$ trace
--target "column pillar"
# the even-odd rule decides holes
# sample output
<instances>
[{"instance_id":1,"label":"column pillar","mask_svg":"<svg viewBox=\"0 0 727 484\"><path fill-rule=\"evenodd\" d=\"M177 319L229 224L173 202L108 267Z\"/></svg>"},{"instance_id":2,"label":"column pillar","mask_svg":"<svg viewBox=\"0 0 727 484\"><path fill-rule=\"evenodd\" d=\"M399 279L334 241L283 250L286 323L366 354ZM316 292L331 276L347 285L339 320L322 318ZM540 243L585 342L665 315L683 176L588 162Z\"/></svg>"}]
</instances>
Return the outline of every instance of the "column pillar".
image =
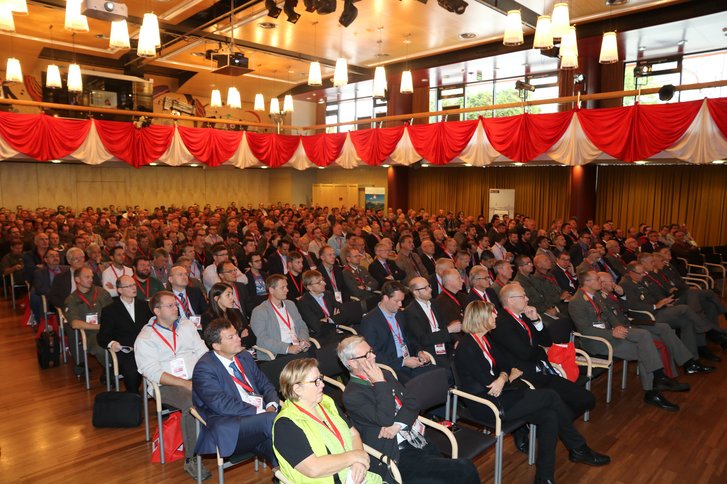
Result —
<instances>
[{"instance_id":1,"label":"column pillar","mask_svg":"<svg viewBox=\"0 0 727 484\"><path fill-rule=\"evenodd\" d=\"M570 168L571 172L570 187L570 211L569 215L577 218L578 222L581 227L585 224L586 220L594 218L595 213L597 166L592 164L587 165L575 166Z\"/></svg>"}]
</instances>

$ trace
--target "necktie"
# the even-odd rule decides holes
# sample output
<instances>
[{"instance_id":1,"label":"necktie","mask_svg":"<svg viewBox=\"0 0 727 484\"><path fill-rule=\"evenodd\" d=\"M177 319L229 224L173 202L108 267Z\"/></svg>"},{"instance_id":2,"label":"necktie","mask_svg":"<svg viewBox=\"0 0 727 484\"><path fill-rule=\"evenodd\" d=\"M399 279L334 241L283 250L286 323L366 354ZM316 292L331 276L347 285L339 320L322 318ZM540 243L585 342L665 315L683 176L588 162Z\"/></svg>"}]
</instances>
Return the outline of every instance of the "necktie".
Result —
<instances>
[{"instance_id":1,"label":"necktie","mask_svg":"<svg viewBox=\"0 0 727 484\"><path fill-rule=\"evenodd\" d=\"M244 377L237 367L234 362L231 362L229 366L232 370L233 371L233 375L239 380L244 382L245 381Z\"/></svg>"}]
</instances>

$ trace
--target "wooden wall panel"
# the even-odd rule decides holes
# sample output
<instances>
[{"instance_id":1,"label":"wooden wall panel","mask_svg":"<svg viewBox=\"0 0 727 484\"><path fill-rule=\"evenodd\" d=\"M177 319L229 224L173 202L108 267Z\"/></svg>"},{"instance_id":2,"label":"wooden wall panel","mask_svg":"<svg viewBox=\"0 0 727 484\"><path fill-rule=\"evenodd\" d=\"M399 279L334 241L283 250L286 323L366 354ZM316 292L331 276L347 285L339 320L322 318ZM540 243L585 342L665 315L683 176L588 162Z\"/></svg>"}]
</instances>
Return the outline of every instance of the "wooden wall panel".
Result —
<instances>
[{"instance_id":1,"label":"wooden wall panel","mask_svg":"<svg viewBox=\"0 0 727 484\"><path fill-rule=\"evenodd\" d=\"M0 163L0 182L2 185L2 205L14 210L17 205L21 205L26 208L30 206L34 208L38 206L38 193L39 187L36 167L36 163L14 163L10 164L4 163Z\"/></svg>"}]
</instances>

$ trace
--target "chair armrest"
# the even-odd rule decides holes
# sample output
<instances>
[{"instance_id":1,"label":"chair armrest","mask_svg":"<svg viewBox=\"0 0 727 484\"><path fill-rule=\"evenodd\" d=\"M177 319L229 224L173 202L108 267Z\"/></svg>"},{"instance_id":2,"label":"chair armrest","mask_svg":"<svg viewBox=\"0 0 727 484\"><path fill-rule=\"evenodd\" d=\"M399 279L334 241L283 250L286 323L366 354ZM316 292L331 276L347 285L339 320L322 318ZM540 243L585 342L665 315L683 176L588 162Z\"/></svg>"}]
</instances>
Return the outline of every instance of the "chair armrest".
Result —
<instances>
[{"instance_id":1,"label":"chair armrest","mask_svg":"<svg viewBox=\"0 0 727 484\"><path fill-rule=\"evenodd\" d=\"M115 351L114 351L110 349L105 350L110 354L112 362L113 368L113 373L114 377L118 377L119 375L119 370L118 359Z\"/></svg>"},{"instance_id":2,"label":"chair armrest","mask_svg":"<svg viewBox=\"0 0 727 484\"><path fill-rule=\"evenodd\" d=\"M190 406L190 411L191 415L203 425L206 427L207 425L205 421L194 406L192 406L191 408Z\"/></svg>"},{"instance_id":3,"label":"chair armrest","mask_svg":"<svg viewBox=\"0 0 727 484\"><path fill-rule=\"evenodd\" d=\"M376 458L388 466L394 479L397 484L402 484L402 480L400 472L395 462L389 459L389 457L384 455L380 452L374 449L366 444L363 444L364 450L370 455Z\"/></svg>"},{"instance_id":4,"label":"chair armrest","mask_svg":"<svg viewBox=\"0 0 727 484\"><path fill-rule=\"evenodd\" d=\"M80 329L77 329L80 333L82 341L82 347L84 352L87 351L88 347L87 342L87 337L86 333L84 329L78 328Z\"/></svg>"},{"instance_id":5,"label":"chair armrest","mask_svg":"<svg viewBox=\"0 0 727 484\"><path fill-rule=\"evenodd\" d=\"M282 484L292 484L292 482L286 479L286 478L283 474L279 469L277 469L274 475L277 480Z\"/></svg>"},{"instance_id":6,"label":"chair armrest","mask_svg":"<svg viewBox=\"0 0 727 484\"><path fill-rule=\"evenodd\" d=\"M41 295L41 299L43 315L47 315L48 311L48 307L47 298L45 295Z\"/></svg>"},{"instance_id":7,"label":"chair armrest","mask_svg":"<svg viewBox=\"0 0 727 484\"><path fill-rule=\"evenodd\" d=\"M337 325L337 328L341 330L346 331L353 334L354 335L358 335L357 331L353 328L349 326L343 325Z\"/></svg>"},{"instance_id":8,"label":"chair armrest","mask_svg":"<svg viewBox=\"0 0 727 484\"><path fill-rule=\"evenodd\" d=\"M473 402L482 404L488 407L492 412L495 419L495 436L499 436L502 431L502 424L499 412L499 410L494 403L486 399L463 391L455 388L449 390L450 394L469 400Z\"/></svg>"},{"instance_id":9,"label":"chair armrest","mask_svg":"<svg viewBox=\"0 0 727 484\"><path fill-rule=\"evenodd\" d=\"M315 338L311 337L309 337L309 341L318 349L321 349L321 345Z\"/></svg>"},{"instance_id":10,"label":"chair armrest","mask_svg":"<svg viewBox=\"0 0 727 484\"><path fill-rule=\"evenodd\" d=\"M422 354L423 352L427 358L428 358L432 365L436 365L437 364L435 358L429 352L422 350Z\"/></svg>"},{"instance_id":11,"label":"chair armrest","mask_svg":"<svg viewBox=\"0 0 727 484\"><path fill-rule=\"evenodd\" d=\"M534 385L532 383L525 379L524 378L520 378L520 380L526 384L530 389L535 389Z\"/></svg>"},{"instance_id":12,"label":"chair armrest","mask_svg":"<svg viewBox=\"0 0 727 484\"><path fill-rule=\"evenodd\" d=\"M584 335L574 331L573 336L581 338L599 342L606 346L608 358L607 359L608 363L613 361L613 347L607 339L600 337L596 336Z\"/></svg>"},{"instance_id":13,"label":"chair armrest","mask_svg":"<svg viewBox=\"0 0 727 484\"><path fill-rule=\"evenodd\" d=\"M654 321L655 321L655 317L652 312L647 311L631 309L628 309L628 312L647 316L649 320Z\"/></svg>"},{"instance_id":14,"label":"chair armrest","mask_svg":"<svg viewBox=\"0 0 727 484\"><path fill-rule=\"evenodd\" d=\"M388 371L389 372L398 380L398 377L394 369L391 367L382 363L377 363L378 366L384 370Z\"/></svg>"},{"instance_id":15,"label":"chair armrest","mask_svg":"<svg viewBox=\"0 0 727 484\"><path fill-rule=\"evenodd\" d=\"M699 277L689 276L690 275L683 277L684 281L691 286L700 289L708 289L708 282L704 279Z\"/></svg>"},{"instance_id":16,"label":"chair armrest","mask_svg":"<svg viewBox=\"0 0 727 484\"><path fill-rule=\"evenodd\" d=\"M579 349L576 349L576 355L582 356L583 360L576 359L576 364L580 366L585 366L587 369L587 377L590 379L592 376L592 372L593 364L591 356L583 350Z\"/></svg>"},{"instance_id":17,"label":"chair armrest","mask_svg":"<svg viewBox=\"0 0 727 484\"><path fill-rule=\"evenodd\" d=\"M322 377L325 383L327 383L343 391L345 390L345 385L341 382L330 377L323 375Z\"/></svg>"},{"instance_id":18,"label":"chair armrest","mask_svg":"<svg viewBox=\"0 0 727 484\"><path fill-rule=\"evenodd\" d=\"M258 345L254 345L253 348L255 350L265 354L272 360L276 359L276 355L272 352Z\"/></svg>"},{"instance_id":19,"label":"chair armrest","mask_svg":"<svg viewBox=\"0 0 727 484\"><path fill-rule=\"evenodd\" d=\"M154 396L156 405L156 409L157 413L161 414L162 410L162 401L159 384L153 381L149 380L148 381L152 387L154 392Z\"/></svg>"},{"instance_id":20,"label":"chair armrest","mask_svg":"<svg viewBox=\"0 0 727 484\"><path fill-rule=\"evenodd\" d=\"M454 435L451 430L444 426L427 418L422 416L418 416L418 420L423 424L428 427L430 427L443 433L444 433L450 442L451 448L451 459L458 459L458 444L456 439Z\"/></svg>"},{"instance_id":21,"label":"chair armrest","mask_svg":"<svg viewBox=\"0 0 727 484\"><path fill-rule=\"evenodd\" d=\"M360 302L360 298L359 298L355 296L351 296L350 299L351 301Z\"/></svg>"},{"instance_id":22,"label":"chair armrest","mask_svg":"<svg viewBox=\"0 0 727 484\"><path fill-rule=\"evenodd\" d=\"M725 274L726 272L725 267L720 264L704 262L704 266L707 268L713 267L714 268L718 271L722 273L722 278L725 278Z\"/></svg>"}]
</instances>

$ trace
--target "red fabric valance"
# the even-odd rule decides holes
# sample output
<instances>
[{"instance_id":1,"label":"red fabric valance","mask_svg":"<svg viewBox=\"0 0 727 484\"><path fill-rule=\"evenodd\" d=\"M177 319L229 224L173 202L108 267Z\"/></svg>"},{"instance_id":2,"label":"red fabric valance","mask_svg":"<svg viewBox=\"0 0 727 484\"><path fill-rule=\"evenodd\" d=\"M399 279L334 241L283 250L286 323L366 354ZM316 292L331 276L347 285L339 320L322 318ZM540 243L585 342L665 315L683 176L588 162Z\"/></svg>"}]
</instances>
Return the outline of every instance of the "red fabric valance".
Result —
<instances>
[{"instance_id":1,"label":"red fabric valance","mask_svg":"<svg viewBox=\"0 0 727 484\"><path fill-rule=\"evenodd\" d=\"M191 154L197 159L203 163L211 167L218 166L232 157L239 146L242 136L243 131L225 131L207 128L197 128L179 127L178 130L184 144Z\"/></svg>"},{"instance_id":2,"label":"red fabric valance","mask_svg":"<svg viewBox=\"0 0 727 484\"><path fill-rule=\"evenodd\" d=\"M414 148L419 155L432 164L443 165L448 163L459 155L466 147L477 128L478 120L458 122L440 123L426 125L413 125L408 128L408 133Z\"/></svg>"},{"instance_id":3,"label":"red fabric valance","mask_svg":"<svg viewBox=\"0 0 727 484\"><path fill-rule=\"evenodd\" d=\"M96 121L96 129L100 139L109 153L137 168L148 164L160 158L167 150L171 144L174 132L174 126L151 125L145 128L137 128L131 123L111 121Z\"/></svg>"},{"instance_id":4,"label":"red fabric valance","mask_svg":"<svg viewBox=\"0 0 727 484\"><path fill-rule=\"evenodd\" d=\"M662 151L674 144L687 130L699 111L702 101L692 101L683 103L659 105L637 105L626 107L578 111L579 120L586 135L597 148L617 159L630 162L645 159Z\"/></svg>"},{"instance_id":5,"label":"red fabric valance","mask_svg":"<svg viewBox=\"0 0 727 484\"><path fill-rule=\"evenodd\" d=\"M308 157L315 165L324 167L330 165L340 156L346 137L346 133L335 133L333 134L319 134L310 136L306 136L301 138L305 152Z\"/></svg>"},{"instance_id":6,"label":"red fabric valance","mask_svg":"<svg viewBox=\"0 0 727 484\"><path fill-rule=\"evenodd\" d=\"M490 142L495 149L509 159L518 162L524 162L534 159L546 151L563 136L570 122L573 111L567 112L535 115L525 114L515 116L498 118L483 118L484 128Z\"/></svg>"},{"instance_id":7,"label":"red fabric valance","mask_svg":"<svg viewBox=\"0 0 727 484\"><path fill-rule=\"evenodd\" d=\"M707 105L712 119L719 129L724 137L727 139L727 99L723 98L718 99L707 99Z\"/></svg>"},{"instance_id":8,"label":"red fabric valance","mask_svg":"<svg viewBox=\"0 0 727 484\"><path fill-rule=\"evenodd\" d=\"M378 166L391 155L403 135L404 130L404 126L398 127L374 129L369 129L349 132L350 137L358 155L367 165Z\"/></svg>"},{"instance_id":9,"label":"red fabric valance","mask_svg":"<svg viewBox=\"0 0 727 484\"><path fill-rule=\"evenodd\" d=\"M300 141L300 136L252 133L248 132L246 135L248 140L248 144L254 157L266 165L272 168L277 168L288 162L295 152Z\"/></svg>"},{"instance_id":10,"label":"red fabric valance","mask_svg":"<svg viewBox=\"0 0 727 484\"><path fill-rule=\"evenodd\" d=\"M13 149L41 161L64 158L79 148L88 134L91 124L90 120L73 120L56 118L43 114L38 115L7 113L0 113L0 134Z\"/></svg>"}]
</instances>

